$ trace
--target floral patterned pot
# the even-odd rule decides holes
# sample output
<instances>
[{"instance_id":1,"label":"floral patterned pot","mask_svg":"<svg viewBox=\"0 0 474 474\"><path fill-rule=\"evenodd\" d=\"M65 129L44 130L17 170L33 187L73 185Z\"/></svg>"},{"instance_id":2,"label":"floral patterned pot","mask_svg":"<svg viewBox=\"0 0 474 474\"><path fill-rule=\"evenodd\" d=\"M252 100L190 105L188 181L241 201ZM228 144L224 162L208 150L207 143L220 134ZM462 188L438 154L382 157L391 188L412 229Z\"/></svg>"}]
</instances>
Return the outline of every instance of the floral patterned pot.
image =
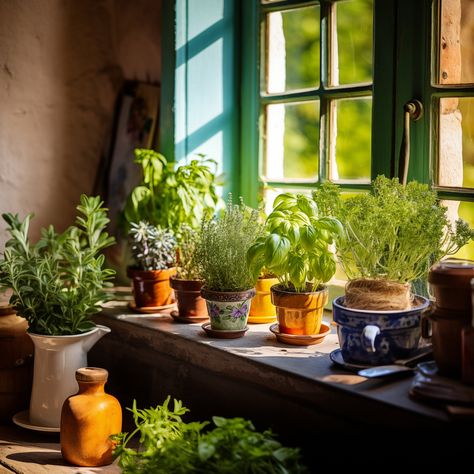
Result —
<instances>
[{"instance_id":1,"label":"floral patterned pot","mask_svg":"<svg viewBox=\"0 0 474 474\"><path fill-rule=\"evenodd\" d=\"M399 310L387 311L354 309L345 307L343 296L336 298L333 302L333 316L336 323L339 342L343 359L347 362L353 362L371 365L391 364L396 360L411 357L417 351L421 335L421 321L429 307L430 303L425 297L415 296L415 306L407 310Z\"/></svg>"},{"instance_id":2,"label":"floral patterned pot","mask_svg":"<svg viewBox=\"0 0 474 474\"><path fill-rule=\"evenodd\" d=\"M207 307L212 329L217 330L235 330L244 329L247 323L250 306L250 300L255 296L256 292L254 288L248 290L232 292L221 292L209 290L205 287L201 289L201 296L206 299Z\"/></svg>"}]
</instances>

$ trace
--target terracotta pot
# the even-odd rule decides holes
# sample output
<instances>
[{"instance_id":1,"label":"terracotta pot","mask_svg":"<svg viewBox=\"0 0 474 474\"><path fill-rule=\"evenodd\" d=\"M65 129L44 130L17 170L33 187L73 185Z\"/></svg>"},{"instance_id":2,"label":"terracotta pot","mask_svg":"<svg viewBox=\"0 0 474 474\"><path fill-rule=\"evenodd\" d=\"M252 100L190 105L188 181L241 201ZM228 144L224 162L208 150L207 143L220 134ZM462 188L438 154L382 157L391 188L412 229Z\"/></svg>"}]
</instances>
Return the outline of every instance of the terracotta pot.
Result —
<instances>
[{"instance_id":1,"label":"terracotta pot","mask_svg":"<svg viewBox=\"0 0 474 474\"><path fill-rule=\"evenodd\" d=\"M272 286L278 284L278 278L259 278L256 284L256 296L252 299L250 307L249 317L248 321L251 323L270 323L276 321L276 309L271 300L271 292L270 290Z\"/></svg>"},{"instance_id":2,"label":"terracotta pot","mask_svg":"<svg viewBox=\"0 0 474 474\"><path fill-rule=\"evenodd\" d=\"M451 310L458 312L465 312L471 314L471 287L470 282L474 275L474 262L461 260L447 260L438 263L432 266L429 272L428 279L430 289L436 308Z\"/></svg>"},{"instance_id":3,"label":"terracotta pot","mask_svg":"<svg viewBox=\"0 0 474 474\"><path fill-rule=\"evenodd\" d=\"M461 343L462 329L471 325L471 315L467 313L444 310L440 308L436 308L429 316L431 322L432 332L431 339L432 337L433 355L440 374L457 378L460 378L462 370L462 347Z\"/></svg>"},{"instance_id":4,"label":"terracotta pot","mask_svg":"<svg viewBox=\"0 0 474 474\"><path fill-rule=\"evenodd\" d=\"M324 307L328 301L328 291L326 287L319 291L311 292L297 292L286 290L280 285L275 285L271 287L271 296L273 304L276 306L276 311L280 333L299 335L311 335L319 333L323 314Z\"/></svg>"},{"instance_id":5,"label":"terracotta pot","mask_svg":"<svg viewBox=\"0 0 474 474\"><path fill-rule=\"evenodd\" d=\"M33 371L33 359L34 347L30 338L27 334L28 323L25 319L17 315L15 310L10 306L0 306L0 418L0 422L4 423L9 422L15 413L27 408L30 399Z\"/></svg>"},{"instance_id":6,"label":"terracotta pot","mask_svg":"<svg viewBox=\"0 0 474 474\"><path fill-rule=\"evenodd\" d=\"M231 292L223 292L210 290L205 287L201 289L201 296L206 299L207 307L212 330L237 330L244 329L247 323L250 305L250 300L254 297L256 292L254 288L248 290Z\"/></svg>"},{"instance_id":7,"label":"terracotta pot","mask_svg":"<svg viewBox=\"0 0 474 474\"><path fill-rule=\"evenodd\" d=\"M180 317L193 318L191 317L202 318L208 316L207 308L205 299L201 297L201 290L203 285L203 281L197 280L187 280L179 279L173 276L170 279L170 285L175 291L179 314Z\"/></svg>"},{"instance_id":8,"label":"terracotta pot","mask_svg":"<svg viewBox=\"0 0 474 474\"><path fill-rule=\"evenodd\" d=\"M137 307L159 307L169 305L175 303L175 297L169 280L176 272L175 268L160 270L141 270L130 268L127 274L132 278L133 290L135 301Z\"/></svg>"},{"instance_id":9,"label":"terracotta pot","mask_svg":"<svg viewBox=\"0 0 474 474\"><path fill-rule=\"evenodd\" d=\"M109 373L104 369L89 367L76 370L76 379L79 386L79 391L67 399L62 406L60 436L61 451L64 459L74 465L81 466L100 466L112 463L113 459L112 452L116 444L109 437L122 431L122 412L120 404L116 398L104 392L104 387Z\"/></svg>"}]
</instances>

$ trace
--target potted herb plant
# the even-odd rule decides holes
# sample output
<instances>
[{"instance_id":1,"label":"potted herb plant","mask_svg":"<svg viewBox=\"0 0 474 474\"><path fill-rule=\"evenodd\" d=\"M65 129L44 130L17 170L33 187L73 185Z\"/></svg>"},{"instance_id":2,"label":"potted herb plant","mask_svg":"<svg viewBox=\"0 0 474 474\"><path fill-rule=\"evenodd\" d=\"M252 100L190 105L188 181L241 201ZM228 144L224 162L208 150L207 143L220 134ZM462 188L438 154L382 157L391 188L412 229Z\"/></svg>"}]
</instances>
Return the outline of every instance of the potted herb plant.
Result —
<instances>
[{"instance_id":1,"label":"potted herb plant","mask_svg":"<svg viewBox=\"0 0 474 474\"><path fill-rule=\"evenodd\" d=\"M248 251L247 258L250 267L256 276L264 267L277 276L279 284L271 287L272 300L276 308L280 333L306 336L319 334L324 307L328 299L328 292L325 284L335 274L336 264L330 246L336 237L342 233L341 223L336 218L321 216L318 212L317 206L311 198L301 194L284 193L277 196L274 202L273 210L266 220L266 235L259 237Z\"/></svg>"},{"instance_id":2,"label":"potted herb plant","mask_svg":"<svg viewBox=\"0 0 474 474\"><path fill-rule=\"evenodd\" d=\"M58 430L62 404L67 397L76 391L75 371L81 367L87 366L87 352L100 337L109 332L109 328L94 325L90 317L100 310L100 303L108 299L104 288L115 273L111 270L103 268L104 257L100 252L114 241L105 231L108 219L99 197L88 197L83 195L77 208L79 214L74 225L61 234L56 233L52 225L42 230L42 237L34 245L29 241L28 232L31 215L20 221L18 215L3 214L10 236L0 263L0 282L2 286L12 288L10 303L17 312L27 320L29 327L28 332L35 346L33 383L29 414L24 423Z\"/></svg>"},{"instance_id":3,"label":"potted herb plant","mask_svg":"<svg viewBox=\"0 0 474 474\"><path fill-rule=\"evenodd\" d=\"M215 331L241 331L246 327L251 297L255 295L255 280L252 276L246 262L246 254L259 228L258 211L251 209L244 205L242 199L238 205L232 204L232 196L230 196L226 207L220 217L204 220L201 229L201 236L198 248L197 258L205 284L201 291L201 295L206 299L208 312L210 319L211 329Z\"/></svg>"},{"instance_id":4,"label":"potted herb plant","mask_svg":"<svg viewBox=\"0 0 474 474\"><path fill-rule=\"evenodd\" d=\"M372 192L343 198L337 186L327 183L313 193L313 198L320 209L340 220L345 228L345 235L337 241L337 255L342 267L349 279L345 289L345 296L338 298L333 302L334 318L338 325L338 334L344 360L372 364L389 363L398 358L409 357L418 348L421 316L430 303L425 297L413 294L412 286L415 281L426 277L431 265L445 256L455 253L474 236L466 223L458 220L454 229L447 218L447 209L439 204L436 193L423 184L413 181L404 186L395 179L378 176L373 184Z\"/></svg>"},{"instance_id":5,"label":"potted herb plant","mask_svg":"<svg viewBox=\"0 0 474 474\"><path fill-rule=\"evenodd\" d=\"M183 225L180 230L180 241L178 251L178 259L176 275L170 278L170 282L171 286L175 291L178 308L178 319L182 322L194 322L208 318L207 308L205 300L201 296L201 291L203 284L201 273L201 268L197 258L197 249L199 245L200 234L187 225Z\"/></svg>"},{"instance_id":6,"label":"potted herb plant","mask_svg":"<svg viewBox=\"0 0 474 474\"><path fill-rule=\"evenodd\" d=\"M128 273L132 280L136 309L145 311L151 309L163 308L173 304L175 300L169 279L176 271L175 265L176 253L176 240L172 231L152 225L145 221L137 223L131 223L131 228L129 234L131 245L131 253L136 265L129 268Z\"/></svg>"}]
</instances>

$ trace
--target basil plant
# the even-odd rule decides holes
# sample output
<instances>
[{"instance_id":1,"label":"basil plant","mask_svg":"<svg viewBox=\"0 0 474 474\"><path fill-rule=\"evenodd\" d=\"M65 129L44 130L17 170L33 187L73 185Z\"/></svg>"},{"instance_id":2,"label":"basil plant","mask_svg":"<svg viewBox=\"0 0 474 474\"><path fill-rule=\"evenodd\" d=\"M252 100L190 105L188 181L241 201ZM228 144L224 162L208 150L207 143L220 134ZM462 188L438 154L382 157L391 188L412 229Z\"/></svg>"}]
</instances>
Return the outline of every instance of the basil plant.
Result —
<instances>
[{"instance_id":1,"label":"basil plant","mask_svg":"<svg viewBox=\"0 0 474 474\"><path fill-rule=\"evenodd\" d=\"M259 272L264 268L276 275L284 289L297 292L316 291L324 283L330 280L336 271L336 262L331 247L335 240L343 236L343 227L337 219L332 217L320 216L317 205L311 198L302 194L282 193L275 199L272 213L267 218L265 224L265 234L257 238L247 253L247 262L253 274L258 276Z\"/></svg>"}]
</instances>

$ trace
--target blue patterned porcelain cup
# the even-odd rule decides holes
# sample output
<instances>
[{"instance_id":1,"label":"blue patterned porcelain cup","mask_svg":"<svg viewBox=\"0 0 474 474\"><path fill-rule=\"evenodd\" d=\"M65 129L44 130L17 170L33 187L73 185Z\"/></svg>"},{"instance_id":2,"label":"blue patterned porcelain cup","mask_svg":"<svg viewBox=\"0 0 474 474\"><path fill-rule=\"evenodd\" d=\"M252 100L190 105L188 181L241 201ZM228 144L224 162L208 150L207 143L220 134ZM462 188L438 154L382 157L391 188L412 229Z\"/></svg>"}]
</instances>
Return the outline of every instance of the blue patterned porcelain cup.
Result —
<instances>
[{"instance_id":1,"label":"blue patterned porcelain cup","mask_svg":"<svg viewBox=\"0 0 474 474\"><path fill-rule=\"evenodd\" d=\"M344 306L344 295L333 300L333 318L337 325L337 330L342 356L345 362L360 363L370 365L390 364L398 359L409 358L416 353L421 336L421 321L430 304L429 300L420 296L415 296L415 307L407 310L384 311L352 309Z\"/></svg>"}]
</instances>

